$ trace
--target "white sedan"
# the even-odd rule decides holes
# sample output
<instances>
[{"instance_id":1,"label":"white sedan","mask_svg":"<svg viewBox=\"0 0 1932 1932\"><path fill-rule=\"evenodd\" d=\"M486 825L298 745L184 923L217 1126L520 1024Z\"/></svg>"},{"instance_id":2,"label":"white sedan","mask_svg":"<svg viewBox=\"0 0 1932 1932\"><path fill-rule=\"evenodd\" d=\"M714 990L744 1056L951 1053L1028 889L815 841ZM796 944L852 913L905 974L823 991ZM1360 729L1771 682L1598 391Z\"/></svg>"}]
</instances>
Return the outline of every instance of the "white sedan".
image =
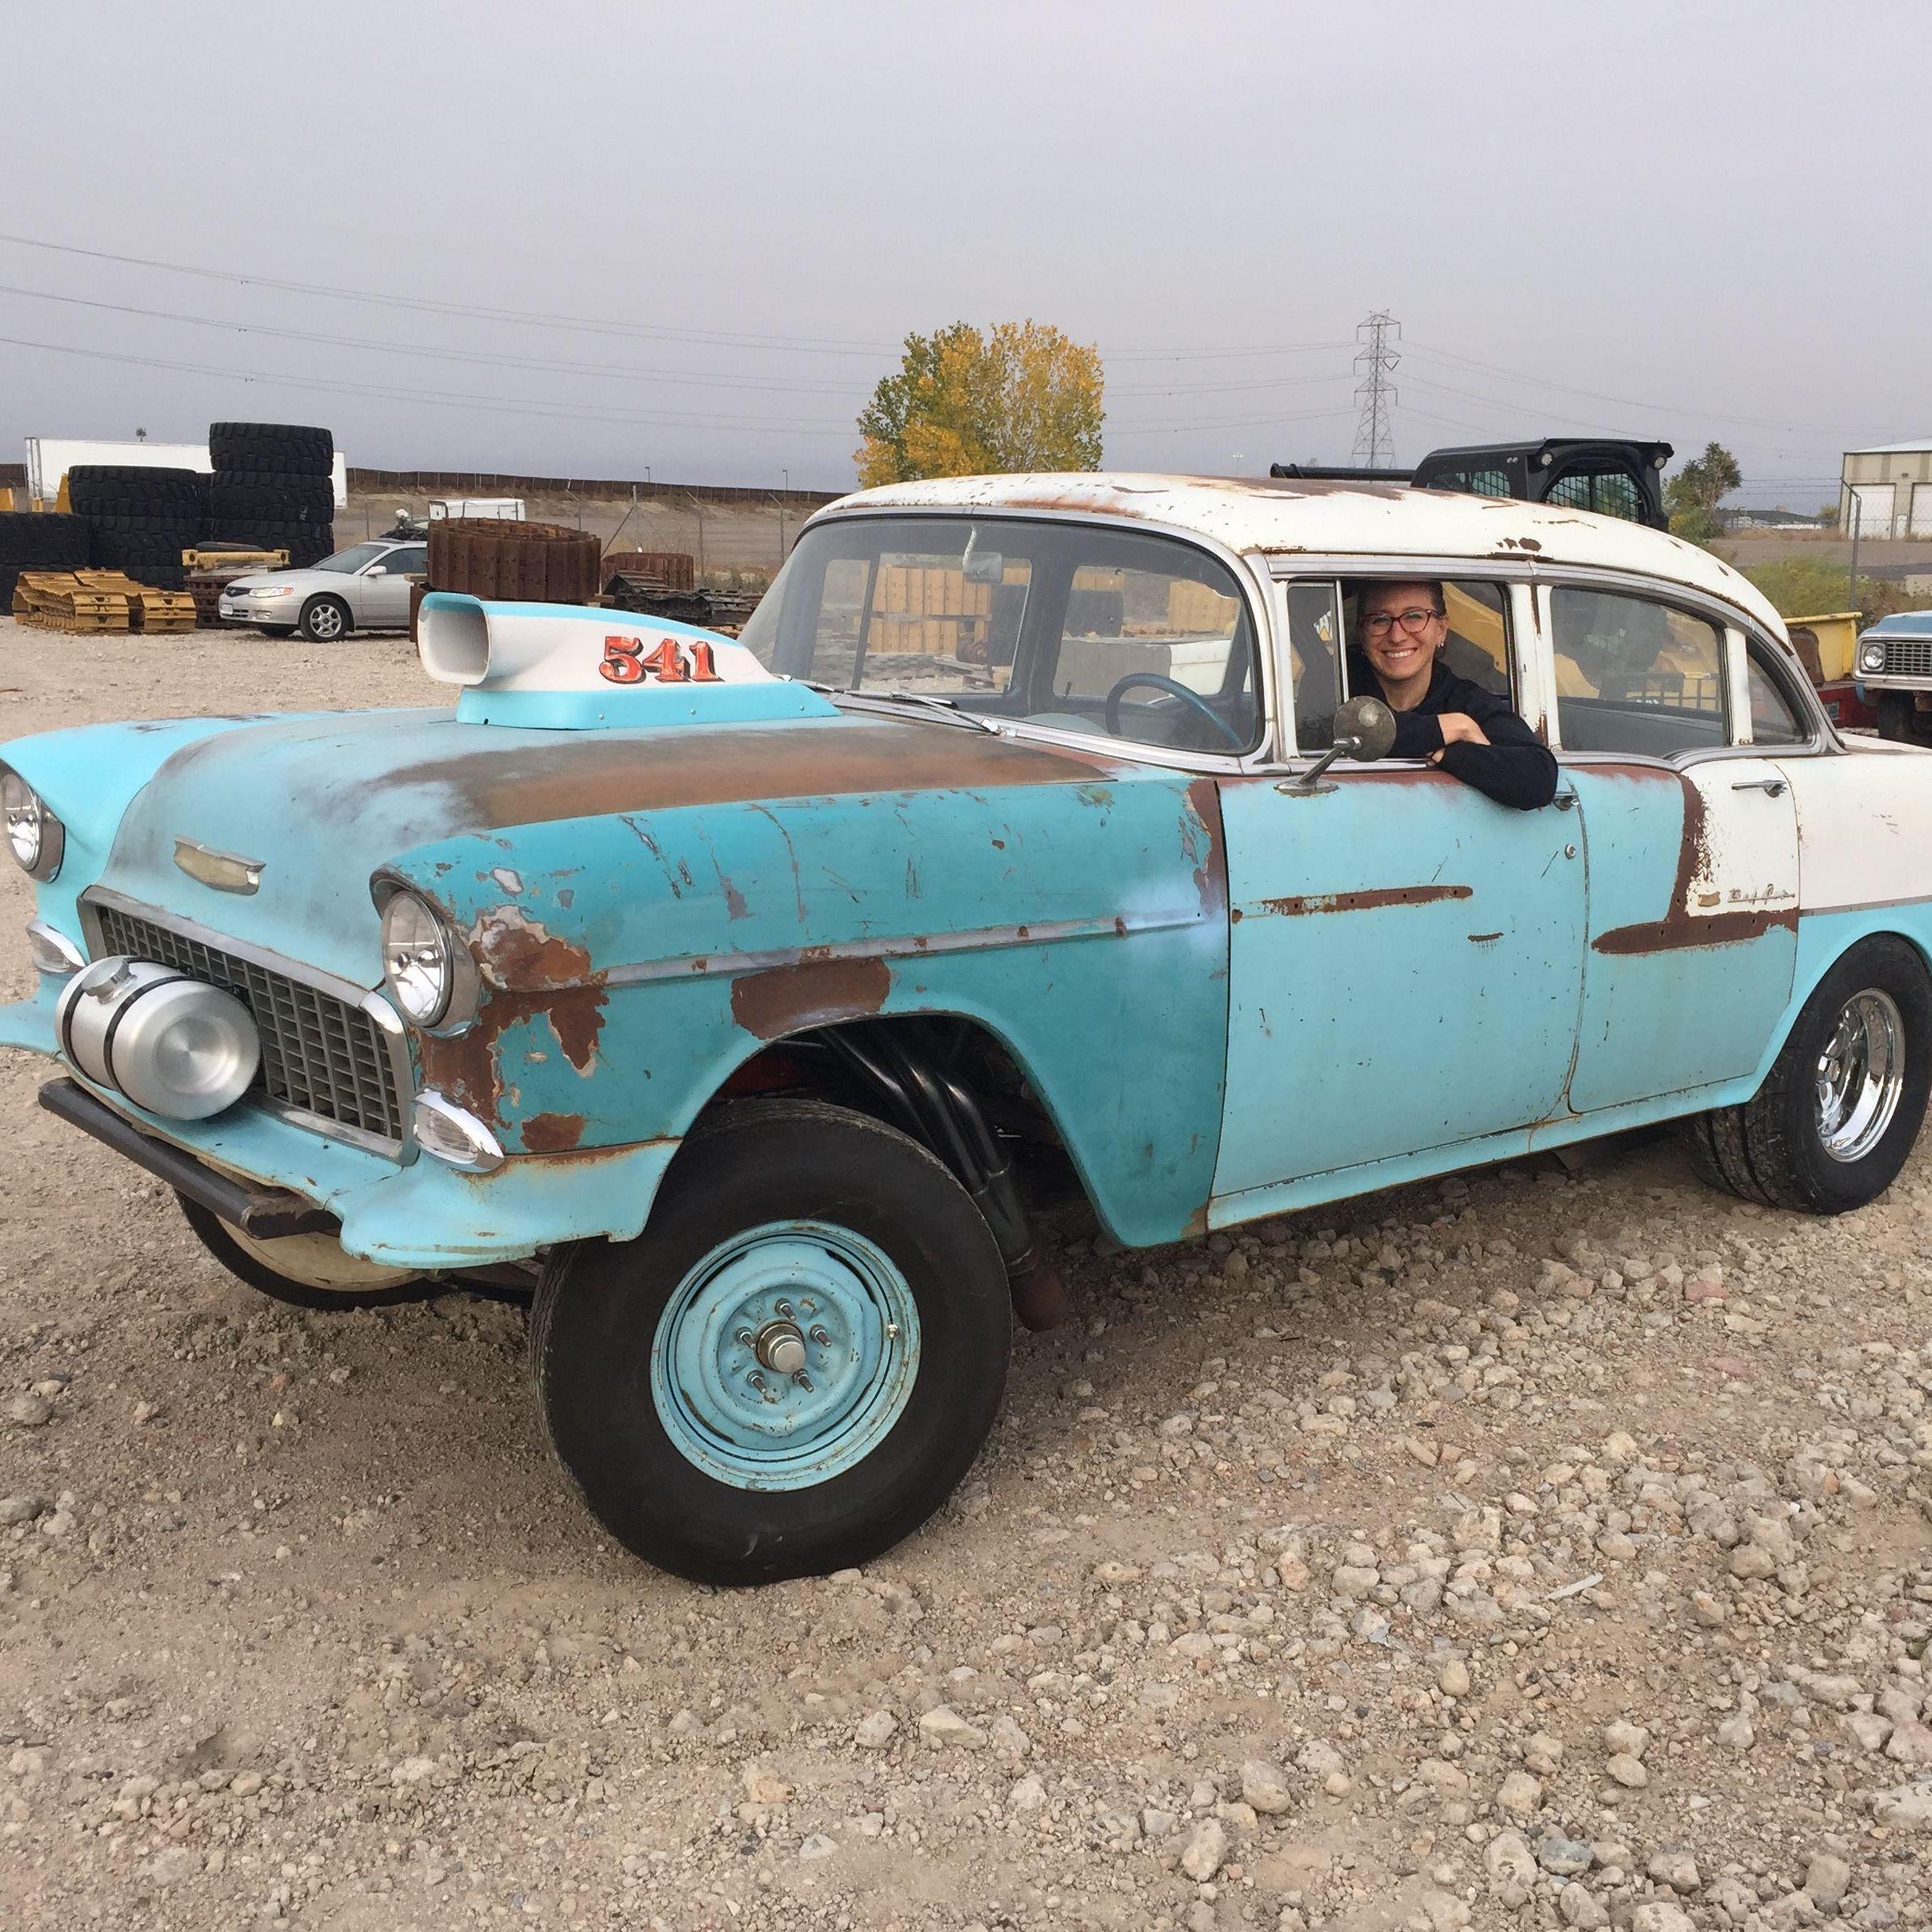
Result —
<instances>
[{"instance_id":1,"label":"white sedan","mask_svg":"<svg viewBox=\"0 0 1932 1932\"><path fill-rule=\"evenodd\" d=\"M252 574L236 578L223 588L218 610L223 622L253 626L272 635L299 634L316 642L336 642L356 629L405 631L409 624L411 584L425 578L428 547L424 542L374 540L352 545L306 569Z\"/></svg>"}]
</instances>

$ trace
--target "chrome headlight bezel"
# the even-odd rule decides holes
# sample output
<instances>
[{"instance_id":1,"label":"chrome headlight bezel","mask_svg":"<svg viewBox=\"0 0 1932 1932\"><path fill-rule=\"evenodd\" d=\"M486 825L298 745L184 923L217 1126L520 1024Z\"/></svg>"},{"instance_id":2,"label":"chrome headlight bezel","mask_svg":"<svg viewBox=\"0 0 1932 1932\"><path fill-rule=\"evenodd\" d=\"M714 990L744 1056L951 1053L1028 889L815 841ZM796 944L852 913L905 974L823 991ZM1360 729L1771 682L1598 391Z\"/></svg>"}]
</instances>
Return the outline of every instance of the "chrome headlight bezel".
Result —
<instances>
[{"instance_id":1,"label":"chrome headlight bezel","mask_svg":"<svg viewBox=\"0 0 1932 1932\"><path fill-rule=\"evenodd\" d=\"M65 827L30 784L12 767L0 764L0 817L3 817L8 847L17 863L36 882L47 883L57 877L65 853Z\"/></svg>"},{"instance_id":2,"label":"chrome headlight bezel","mask_svg":"<svg viewBox=\"0 0 1932 1932\"><path fill-rule=\"evenodd\" d=\"M1857 660L1858 670L1866 673L1883 671L1885 662L1885 649L1883 642L1862 642L1858 648Z\"/></svg>"},{"instance_id":3,"label":"chrome headlight bezel","mask_svg":"<svg viewBox=\"0 0 1932 1932\"><path fill-rule=\"evenodd\" d=\"M432 899L399 881L378 879L373 891L382 916L381 954L386 991L404 1022L417 1031L440 1034L460 1032L474 1020L480 1002L480 982L474 959L457 930ZM406 933L402 928L405 920L415 922Z\"/></svg>"}]
</instances>

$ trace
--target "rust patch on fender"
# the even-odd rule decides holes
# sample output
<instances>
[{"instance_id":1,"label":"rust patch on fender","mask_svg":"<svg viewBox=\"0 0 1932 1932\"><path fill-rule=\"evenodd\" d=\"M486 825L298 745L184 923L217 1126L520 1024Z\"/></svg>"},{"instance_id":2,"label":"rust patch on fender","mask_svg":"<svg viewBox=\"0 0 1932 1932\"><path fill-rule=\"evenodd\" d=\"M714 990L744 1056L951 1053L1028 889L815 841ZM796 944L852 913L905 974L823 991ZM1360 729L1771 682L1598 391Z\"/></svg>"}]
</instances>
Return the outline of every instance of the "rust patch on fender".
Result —
<instances>
[{"instance_id":1,"label":"rust patch on fender","mask_svg":"<svg viewBox=\"0 0 1932 1932\"><path fill-rule=\"evenodd\" d=\"M574 1150L578 1147L586 1123L582 1115L546 1112L528 1117L522 1123L522 1137L525 1150L533 1153L557 1153Z\"/></svg>"},{"instance_id":2,"label":"rust patch on fender","mask_svg":"<svg viewBox=\"0 0 1932 1932\"><path fill-rule=\"evenodd\" d=\"M624 732L543 734L570 743L492 743L477 749L474 729L451 727L451 754L394 770L375 782L386 790L420 786L446 795L463 829L484 832L502 827L707 804L883 792L1089 782L1120 772L1122 760L943 726L849 713L839 720L788 724L781 729L656 729Z\"/></svg>"},{"instance_id":3,"label":"rust patch on fender","mask_svg":"<svg viewBox=\"0 0 1932 1932\"><path fill-rule=\"evenodd\" d=\"M1204 915L1216 917L1228 908L1228 883L1219 789L1212 778L1199 778L1189 782L1186 794L1189 809L1202 829L1193 854L1198 859L1191 874Z\"/></svg>"},{"instance_id":4,"label":"rust patch on fender","mask_svg":"<svg viewBox=\"0 0 1932 1932\"><path fill-rule=\"evenodd\" d=\"M805 1029L848 1019L869 1016L879 1012L891 989L891 969L882 958L812 959L807 954L795 964L746 974L733 981L731 995L732 1012L736 1024L762 1040L774 1040Z\"/></svg>"},{"instance_id":5,"label":"rust patch on fender","mask_svg":"<svg viewBox=\"0 0 1932 1932\"><path fill-rule=\"evenodd\" d=\"M579 1074L588 1074L593 1063L608 995L603 975L594 969L586 950L553 934L515 906L504 905L485 912L467 934L485 991L476 1022L458 1035L420 1035L419 1054L424 1082L488 1123L497 1123L504 1082L497 1044L506 1030L540 1016L548 1021L565 1058Z\"/></svg>"},{"instance_id":6,"label":"rust patch on fender","mask_svg":"<svg viewBox=\"0 0 1932 1932\"><path fill-rule=\"evenodd\" d=\"M1684 818L1675 870L1664 917L1659 920L1637 923L1607 930L1592 941L1592 950L1602 955L1629 957L1693 948L1747 942L1775 928L1797 930L1797 904L1775 909L1755 908L1694 916L1688 908L1692 884L1709 862L1708 828L1704 798L1689 777L1674 773L1683 794ZM1634 775L1634 768L1618 768L1618 775Z\"/></svg>"},{"instance_id":7,"label":"rust patch on fender","mask_svg":"<svg viewBox=\"0 0 1932 1932\"><path fill-rule=\"evenodd\" d=\"M1405 887L1372 889L1337 894L1299 895L1262 900L1257 909L1263 912L1298 916L1419 905L1470 898L1474 889L1466 885L1422 885Z\"/></svg>"}]
</instances>

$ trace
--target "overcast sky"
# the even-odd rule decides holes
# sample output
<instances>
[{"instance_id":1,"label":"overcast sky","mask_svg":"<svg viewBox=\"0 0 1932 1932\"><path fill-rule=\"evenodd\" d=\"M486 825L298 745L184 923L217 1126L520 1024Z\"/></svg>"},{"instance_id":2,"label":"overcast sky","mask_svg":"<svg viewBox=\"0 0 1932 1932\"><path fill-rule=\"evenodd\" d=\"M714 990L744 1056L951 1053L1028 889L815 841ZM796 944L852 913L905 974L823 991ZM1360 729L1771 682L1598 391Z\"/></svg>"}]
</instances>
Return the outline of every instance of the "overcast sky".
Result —
<instances>
[{"instance_id":1,"label":"overcast sky","mask_svg":"<svg viewBox=\"0 0 1932 1932\"><path fill-rule=\"evenodd\" d=\"M326 423L351 463L774 485L849 486L856 411L909 331L1033 316L1100 346L1106 360L1109 466L1263 473L1271 458L1348 459L1355 430L1355 325L1376 309L1400 320L1395 453L1408 462L1438 444L1600 428L1736 451L1755 501L1810 507L1832 497L1842 448L1932 434L1926 348L1932 277L1923 181L1932 10L1920 0L1479 4L981 0L973 6L490 0L296 6L69 0L8 10L5 234L95 255L0 243L0 460L32 434L202 440L211 417Z\"/></svg>"}]
</instances>

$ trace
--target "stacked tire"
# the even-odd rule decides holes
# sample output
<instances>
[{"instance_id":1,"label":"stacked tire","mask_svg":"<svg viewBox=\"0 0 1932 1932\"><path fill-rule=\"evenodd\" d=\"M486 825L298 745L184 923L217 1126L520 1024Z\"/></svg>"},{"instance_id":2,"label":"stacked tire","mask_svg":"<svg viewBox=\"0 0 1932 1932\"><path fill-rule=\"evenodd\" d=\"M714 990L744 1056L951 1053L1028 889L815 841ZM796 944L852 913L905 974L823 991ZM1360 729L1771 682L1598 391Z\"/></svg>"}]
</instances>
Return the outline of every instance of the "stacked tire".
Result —
<instances>
[{"instance_id":1,"label":"stacked tire","mask_svg":"<svg viewBox=\"0 0 1932 1932\"><path fill-rule=\"evenodd\" d=\"M184 582L183 550L199 541L206 507L207 480L194 470L158 467L81 465L68 472L69 499L72 511L87 526L92 562L100 568L118 570L157 589L181 590Z\"/></svg>"},{"instance_id":2,"label":"stacked tire","mask_svg":"<svg viewBox=\"0 0 1932 1932\"><path fill-rule=\"evenodd\" d=\"M209 448L215 473L209 480L205 533L209 540L289 550L291 567L310 566L334 549L333 438L328 428L283 424L225 422L210 424Z\"/></svg>"},{"instance_id":3,"label":"stacked tire","mask_svg":"<svg viewBox=\"0 0 1932 1932\"><path fill-rule=\"evenodd\" d=\"M0 615L9 611L18 577L23 570L42 570L65 571L86 568L90 561L90 528L81 516L69 514L19 512L0 514Z\"/></svg>"},{"instance_id":4,"label":"stacked tire","mask_svg":"<svg viewBox=\"0 0 1932 1932\"><path fill-rule=\"evenodd\" d=\"M461 592L483 598L578 604L594 603L602 587L601 540L595 534L554 524L476 519L447 519L429 524L426 582L433 590Z\"/></svg>"}]
</instances>

